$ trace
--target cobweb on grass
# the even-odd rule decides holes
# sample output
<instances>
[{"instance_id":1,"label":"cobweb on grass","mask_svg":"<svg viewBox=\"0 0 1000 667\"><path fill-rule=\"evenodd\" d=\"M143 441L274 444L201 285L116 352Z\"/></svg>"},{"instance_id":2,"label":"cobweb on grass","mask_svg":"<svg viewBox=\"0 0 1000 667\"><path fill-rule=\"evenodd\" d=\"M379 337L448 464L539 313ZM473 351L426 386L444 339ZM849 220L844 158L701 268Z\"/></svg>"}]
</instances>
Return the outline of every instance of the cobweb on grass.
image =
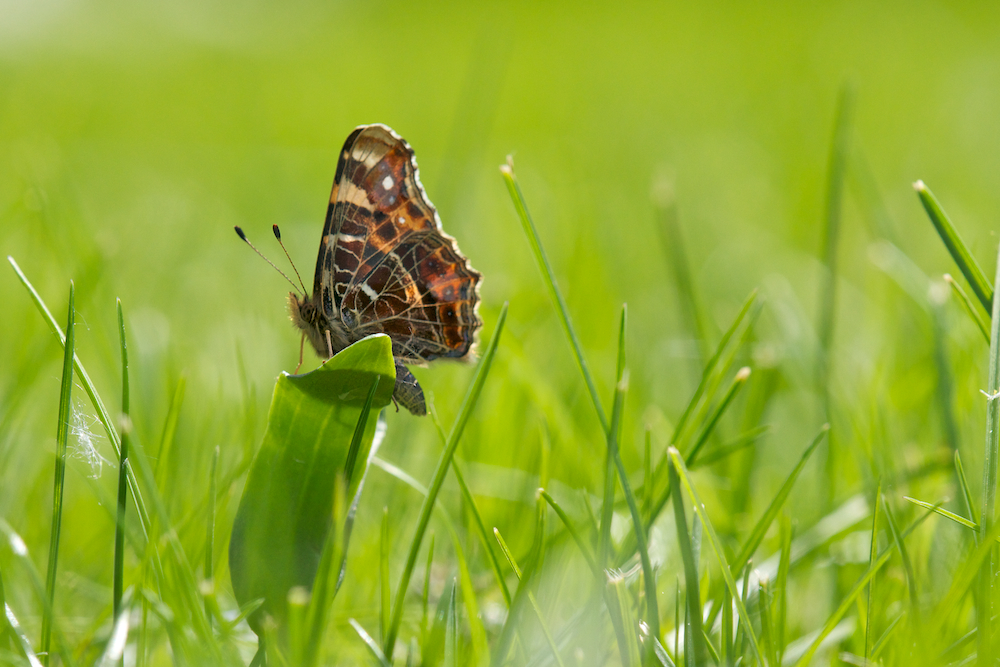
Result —
<instances>
[{"instance_id":1,"label":"cobweb on grass","mask_svg":"<svg viewBox=\"0 0 1000 667\"><path fill-rule=\"evenodd\" d=\"M70 440L69 447L71 456L82 461L88 465L91 471L90 477L94 479L99 478L104 464L112 464L99 452L99 445L107 439L95 431L99 423L97 417L85 411L79 402L74 401L71 411L69 430Z\"/></svg>"}]
</instances>

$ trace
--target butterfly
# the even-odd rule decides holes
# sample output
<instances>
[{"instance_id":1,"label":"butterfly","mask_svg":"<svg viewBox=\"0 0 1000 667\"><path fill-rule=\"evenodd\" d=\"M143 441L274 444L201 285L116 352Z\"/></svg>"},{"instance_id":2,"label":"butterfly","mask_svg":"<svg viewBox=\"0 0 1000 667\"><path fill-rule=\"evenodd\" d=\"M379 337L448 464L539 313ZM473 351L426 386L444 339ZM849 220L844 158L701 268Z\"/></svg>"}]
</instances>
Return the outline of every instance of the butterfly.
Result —
<instances>
[{"instance_id":1,"label":"butterfly","mask_svg":"<svg viewBox=\"0 0 1000 667\"><path fill-rule=\"evenodd\" d=\"M405 140L384 124L359 125L348 137L340 153L321 240L311 294L288 293L290 318L321 357L327 358L368 335L384 332L391 339L396 371L393 399L415 415L427 414L423 390L406 365L421 365L438 358L466 359L472 355L481 321L477 313L481 274L472 268L453 238L443 232L439 216L421 184L414 151Z\"/></svg>"}]
</instances>

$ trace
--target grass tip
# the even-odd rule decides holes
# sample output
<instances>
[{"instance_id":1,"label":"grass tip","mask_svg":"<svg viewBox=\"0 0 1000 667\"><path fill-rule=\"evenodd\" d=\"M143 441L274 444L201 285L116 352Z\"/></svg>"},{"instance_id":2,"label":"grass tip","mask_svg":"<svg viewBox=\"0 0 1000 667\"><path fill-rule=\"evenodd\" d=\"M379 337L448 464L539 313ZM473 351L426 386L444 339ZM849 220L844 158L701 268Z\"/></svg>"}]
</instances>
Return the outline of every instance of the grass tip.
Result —
<instances>
[{"instance_id":1,"label":"grass tip","mask_svg":"<svg viewBox=\"0 0 1000 667\"><path fill-rule=\"evenodd\" d=\"M923 181L919 179L912 184L915 191L920 192L926 191L926 187Z\"/></svg>"},{"instance_id":2,"label":"grass tip","mask_svg":"<svg viewBox=\"0 0 1000 667\"><path fill-rule=\"evenodd\" d=\"M821 426L821 431L826 432L828 432L831 428L831 426L829 422L825 423Z\"/></svg>"},{"instance_id":3,"label":"grass tip","mask_svg":"<svg viewBox=\"0 0 1000 667\"><path fill-rule=\"evenodd\" d=\"M744 366L738 370L735 376L734 381L744 381L750 376L752 371L750 367Z\"/></svg>"}]
</instances>

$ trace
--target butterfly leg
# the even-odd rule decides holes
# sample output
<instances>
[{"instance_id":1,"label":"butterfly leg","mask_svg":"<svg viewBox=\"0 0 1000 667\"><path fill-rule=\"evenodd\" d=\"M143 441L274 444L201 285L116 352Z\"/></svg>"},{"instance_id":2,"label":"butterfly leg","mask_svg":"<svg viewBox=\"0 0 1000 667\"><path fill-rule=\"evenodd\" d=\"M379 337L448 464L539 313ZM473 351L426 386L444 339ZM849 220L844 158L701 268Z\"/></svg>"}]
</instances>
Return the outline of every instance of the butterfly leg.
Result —
<instances>
[{"instance_id":1,"label":"butterfly leg","mask_svg":"<svg viewBox=\"0 0 1000 667\"><path fill-rule=\"evenodd\" d=\"M328 358L332 358L334 355L331 337L331 333L328 328L325 332L326 343L327 343Z\"/></svg>"},{"instance_id":2,"label":"butterfly leg","mask_svg":"<svg viewBox=\"0 0 1000 667\"><path fill-rule=\"evenodd\" d=\"M293 374L298 374L299 371L303 363L304 343L306 335L303 331L302 336L300 343L300 355L298 364Z\"/></svg>"},{"instance_id":3,"label":"butterfly leg","mask_svg":"<svg viewBox=\"0 0 1000 667\"><path fill-rule=\"evenodd\" d=\"M415 415L422 416L427 414L424 394L417 380L405 366L397 360L395 364L396 370L396 381L393 393L393 399Z\"/></svg>"}]
</instances>

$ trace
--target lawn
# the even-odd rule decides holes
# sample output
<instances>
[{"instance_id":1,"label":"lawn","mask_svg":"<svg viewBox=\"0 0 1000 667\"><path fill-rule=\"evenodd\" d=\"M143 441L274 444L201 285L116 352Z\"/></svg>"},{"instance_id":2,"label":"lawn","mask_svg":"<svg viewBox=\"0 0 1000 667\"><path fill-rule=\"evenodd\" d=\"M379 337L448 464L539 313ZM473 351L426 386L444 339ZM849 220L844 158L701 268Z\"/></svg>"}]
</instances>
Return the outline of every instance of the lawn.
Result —
<instances>
[{"instance_id":1,"label":"lawn","mask_svg":"<svg viewBox=\"0 0 1000 667\"><path fill-rule=\"evenodd\" d=\"M1000 8L983 3L647 3L615 8L611 3L352 3L111 5L13 1L0 9L0 251L12 261L0 271L0 504L0 664L33 665L49 634L47 664L229 664L566 665L991 664L1000 655L992 510L996 479L1000 335L991 325L1000 165ZM291 471L298 441L271 414L299 361L299 334L287 317L288 283L235 236L234 225L294 279L270 228L274 224L308 285L340 149L353 127L388 124L413 146L428 196L481 280L478 357L414 368L432 414L420 418L389 403L390 358L377 338L343 358L361 402L334 388L319 402L341 421L323 442L338 461L376 442L354 513L347 512L360 477L326 475L297 519L316 541L319 579L279 602L248 599L229 572L232 530L286 520L247 483L256 470ZM118 519L121 433L132 451L123 522ZM64 331L71 311L76 373L40 304ZM128 358L128 418L123 420L122 331ZM262 552L299 549L261 539ZM283 582L279 557L263 577ZM322 361L307 348L303 373ZM277 625L257 622L280 606Z\"/></svg>"}]
</instances>

